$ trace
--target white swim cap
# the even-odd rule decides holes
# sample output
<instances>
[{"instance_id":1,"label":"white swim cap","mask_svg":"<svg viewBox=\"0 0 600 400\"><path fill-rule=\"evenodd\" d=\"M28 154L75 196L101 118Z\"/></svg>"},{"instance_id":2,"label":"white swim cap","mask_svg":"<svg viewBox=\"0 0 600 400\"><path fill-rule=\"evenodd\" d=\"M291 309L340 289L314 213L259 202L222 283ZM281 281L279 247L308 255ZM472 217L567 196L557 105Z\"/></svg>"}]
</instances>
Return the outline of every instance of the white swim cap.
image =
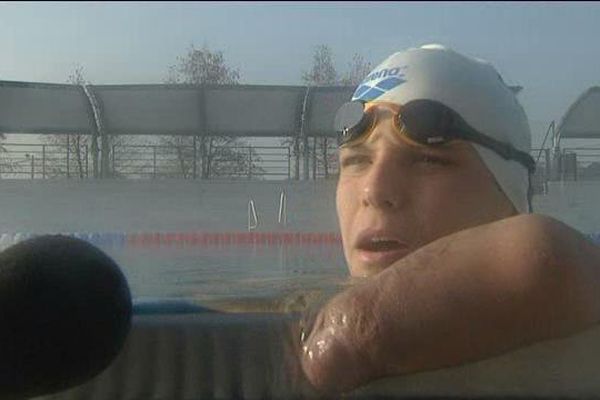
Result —
<instances>
[{"instance_id":1,"label":"white swim cap","mask_svg":"<svg viewBox=\"0 0 600 400\"><path fill-rule=\"evenodd\" d=\"M386 101L401 105L416 99L428 99L441 102L458 112L467 123L480 132L499 141L508 143L517 149L527 153L531 151L531 133L526 115L512 90L505 84L500 75L491 64L485 61L465 56L443 46L432 44L392 54L372 71L355 90L352 100L371 101ZM526 167L517 161L505 159L494 151L475 143L471 143L495 178L501 188L519 213L531 212L528 198L529 184L529 173Z\"/></svg>"}]
</instances>

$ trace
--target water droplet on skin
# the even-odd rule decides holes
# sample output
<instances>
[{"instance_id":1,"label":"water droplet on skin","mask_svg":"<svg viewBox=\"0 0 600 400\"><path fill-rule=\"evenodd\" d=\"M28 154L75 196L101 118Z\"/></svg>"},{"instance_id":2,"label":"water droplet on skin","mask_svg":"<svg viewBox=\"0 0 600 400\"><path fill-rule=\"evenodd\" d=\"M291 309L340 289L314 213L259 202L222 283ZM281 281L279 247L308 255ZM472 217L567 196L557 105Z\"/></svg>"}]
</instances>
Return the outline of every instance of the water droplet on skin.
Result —
<instances>
[{"instance_id":1,"label":"water droplet on skin","mask_svg":"<svg viewBox=\"0 0 600 400\"><path fill-rule=\"evenodd\" d=\"M327 346L325 340L320 340L318 341L317 341L316 345L318 349L318 354L321 355L327 350Z\"/></svg>"},{"instance_id":2,"label":"water droplet on skin","mask_svg":"<svg viewBox=\"0 0 600 400\"><path fill-rule=\"evenodd\" d=\"M330 324L335 325L345 325L347 320L347 317L345 313L335 312L329 314L329 320Z\"/></svg>"}]
</instances>

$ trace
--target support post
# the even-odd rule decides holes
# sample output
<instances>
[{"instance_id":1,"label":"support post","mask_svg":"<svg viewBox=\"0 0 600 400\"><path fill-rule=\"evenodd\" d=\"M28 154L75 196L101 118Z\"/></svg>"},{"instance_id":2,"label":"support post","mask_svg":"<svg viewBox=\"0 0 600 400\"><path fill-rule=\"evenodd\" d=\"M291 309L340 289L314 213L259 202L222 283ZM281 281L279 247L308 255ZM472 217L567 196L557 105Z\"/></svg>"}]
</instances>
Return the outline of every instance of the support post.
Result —
<instances>
[{"instance_id":1,"label":"support post","mask_svg":"<svg viewBox=\"0 0 600 400\"><path fill-rule=\"evenodd\" d=\"M42 178L45 179L46 177L46 171L45 167L46 159L46 153L45 148L46 150L46 145L42 145Z\"/></svg>"},{"instance_id":2,"label":"support post","mask_svg":"<svg viewBox=\"0 0 600 400\"><path fill-rule=\"evenodd\" d=\"M310 91L310 87L307 87L303 101L302 108L301 120L300 129L300 136L302 139L302 146L303 168L303 180L309 180L309 144L307 133L305 129L305 124L307 109L307 102Z\"/></svg>"},{"instance_id":3,"label":"support post","mask_svg":"<svg viewBox=\"0 0 600 400\"><path fill-rule=\"evenodd\" d=\"M313 150L312 154L313 164L313 180L316 180L317 178L317 143L318 139L315 135L315 137L313 137Z\"/></svg>"},{"instance_id":4,"label":"support post","mask_svg":"<svg viewBox=\"0 0 600 400\"><path fill-rule=\"evenodd\" d=\"M324 175L325 179L328 179L328 142L327 137L323 137L323 155L324 171Z\"/></svg>"},{"instance_id":5,"label":"support post","mask_svg":"<svg viewBox=\"0 0 600 400\"><path fill-rule=\"evenodd\" d=\"M194 181L196 178L197 180L197 137L195 134L193 137L193 171L192 173Z\"/></svg>"},{"instance_id":6,"label":"support post","mask_svg":"<svg viewBox=\"0 0 600 400\"><path fill-rule=\"evenodd\" d=\"M67 135L67 150L66 167L66 171L67 179L71 178L70 177L69 158L70 160L70 135Z\"/></svg>"},{"instance_id":7,"label":"support post","mask_svg":"<svg viewBox=\"0 0 600 400\"><path fill-rule=\"evenodd\" d=\"M156 179L156 145L153 145L153 174L152 172L153 179Z\"/></svg>"}]
</instances>

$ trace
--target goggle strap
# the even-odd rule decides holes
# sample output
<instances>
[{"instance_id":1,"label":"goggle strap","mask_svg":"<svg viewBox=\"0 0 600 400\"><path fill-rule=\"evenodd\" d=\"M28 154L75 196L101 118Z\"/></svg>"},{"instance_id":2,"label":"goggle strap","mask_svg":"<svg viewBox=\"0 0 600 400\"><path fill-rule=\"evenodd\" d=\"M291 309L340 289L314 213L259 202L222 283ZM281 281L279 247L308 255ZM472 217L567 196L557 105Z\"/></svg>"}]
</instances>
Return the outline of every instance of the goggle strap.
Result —
<instances>
[{"instance_id":1,"label":"goggle strap","mask_svg":"<svg viewBox=\"0 0 600 400\"><path fill-rule=\"evenodd\" d=\"M504 159L517 161L524 165L530 172L533 172L535 168L535 162L531 156L525 152L521 151L506 143L494 139L487 136L469 132L469 135L462 135L468 140L472 141L490 149L495 149L496 153L503 157Z\"/></svg>"}]
</instances>

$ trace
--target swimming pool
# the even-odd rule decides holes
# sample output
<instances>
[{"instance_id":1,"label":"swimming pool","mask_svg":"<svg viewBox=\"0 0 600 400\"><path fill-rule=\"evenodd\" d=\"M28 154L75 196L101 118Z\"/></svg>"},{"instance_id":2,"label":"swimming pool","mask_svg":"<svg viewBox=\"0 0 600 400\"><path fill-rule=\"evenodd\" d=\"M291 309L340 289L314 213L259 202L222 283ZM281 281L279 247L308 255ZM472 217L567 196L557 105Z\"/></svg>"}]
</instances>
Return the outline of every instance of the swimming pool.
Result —
<instances>
[{"instance_id":1,"label":"swimming pool","mask_svg":"<svg viewBox=\"0 0 600 400\"><path fill-rule=\"evenodd\" d=\"M174 180L170 181L113 181L97 182L57 181L1 181L0 247L4 247L31 234L64 232L77 235L101 247L122 266L136 298L188 298L200 301L220 301L235 298L270 298L302 290L323 290L328 287L333 288L345 279L346 269L338 236L334 201L335 181L299 182L213 182ZM553 216L586 233L600 231L600 214L596 212L600 194L600 185L593 181L550 183L548 195L534 196L534 211ZM278 201L281 190L286 190L288 201L288 224L284 227L277 223ZM256 205L260 226L250 234L247 229L248 203L250 198Z\"/></svg>"},{"instance_id":2,"label":"swimming pool","mask_svg":"<svg viewBox=\"0 0 600 400\"><path fill-rule=\"evenodd\" d=\"M179 299L245 314L188 314L136 315L129 343L112 367L88 384L51 398L137 399L142 398L223 398L312 397L294 364L290 362L286 323L293 315L278 312L298 311L329 296L348 283L340 243L280 243L245 243L233 241L198 245L172 242L168 245L155 244L149 236L144 246L144 232L244 232L248 198L254 198L263 222L256 235L283 231L276 223L275 213L280 184L203 184L183 182L103 182L97 185L66 182L5 182L3 226L13 228L13 232L109 232L139 236L138 246L99 245L123 267L137 302ZM600 392L596 372L600 366L600 330L594 329L572 338L544 343L499 357L466 366L377 382L355 392L358 397L404 393L409 396L451 395L456 396L589 396ZM555 217L585 232L599 231L600 219L596 212L600 189L594 182L564 182L550 185L549 195L534 198L535 210ZM290 223L285 230L292 233L335 232L336 222L333 203L334 185L330 182L311 184L288 185Z\"/></svg>"}]
</instances>

